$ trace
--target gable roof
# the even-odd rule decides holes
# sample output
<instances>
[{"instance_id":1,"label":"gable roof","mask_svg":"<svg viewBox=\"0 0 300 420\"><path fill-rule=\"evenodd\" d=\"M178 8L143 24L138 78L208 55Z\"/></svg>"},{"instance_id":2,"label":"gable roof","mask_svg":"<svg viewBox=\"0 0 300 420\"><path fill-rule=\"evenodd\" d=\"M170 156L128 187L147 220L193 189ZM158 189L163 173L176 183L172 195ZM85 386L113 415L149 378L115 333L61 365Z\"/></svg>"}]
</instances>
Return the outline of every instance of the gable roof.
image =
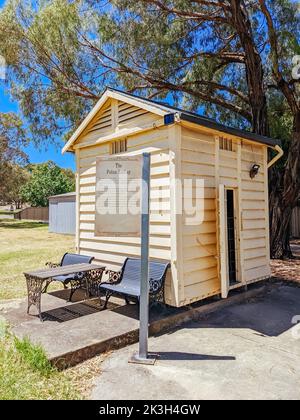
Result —
<instances>
[{"instance_id":1,"label":"gable roof","mask_svg":"<svg viewBox=\"0 0 300 420\"><path fill-rule=\"evenodd\" d=\"M48 198L51 199L56 198L71 197L76 196L76 192L69 192L67 193L61 194L49 196Z\"/></svg>"},{"instance_id":2,"label":"gable roof","mask_svg":"<svg viewBox=\"0 0 300 420\"><path fill-rule=\"evenodd\" d=\"M83 121L62 149L62 153L66 152L71 146L96 115L107 100L107 99L111 98L126 102L132 105L138 106L143 109L163 117L170 114L176 114L180 120L196 124L204 127L222 132L231 135L247 139L269 146L274 147L281 144L280 140L256 134L248 131L235 128L222 124L221 124L210 118L163 103L141 97L108 87L103 94L95 106Z\"/></svg>"}]
</instances>

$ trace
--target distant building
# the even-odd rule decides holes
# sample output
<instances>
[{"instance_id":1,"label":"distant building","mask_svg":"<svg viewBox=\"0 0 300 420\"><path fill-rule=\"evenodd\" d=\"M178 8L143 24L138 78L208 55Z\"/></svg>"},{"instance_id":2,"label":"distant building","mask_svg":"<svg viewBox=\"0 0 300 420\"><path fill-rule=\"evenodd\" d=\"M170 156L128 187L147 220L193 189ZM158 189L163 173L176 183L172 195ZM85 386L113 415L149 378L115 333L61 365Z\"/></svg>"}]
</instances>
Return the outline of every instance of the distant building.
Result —
<instances>
[{"instance_id":1,"label":"distant building","mask_svg":"<svg viewBox=\"0 0 300 420\"><path fill-rule=\"evenodd\" d=\"M76 195L75 191L70 193L62 194L49 197L49 232L64 234L75 234L76 228Z\"/></svg>"}]
</instances>

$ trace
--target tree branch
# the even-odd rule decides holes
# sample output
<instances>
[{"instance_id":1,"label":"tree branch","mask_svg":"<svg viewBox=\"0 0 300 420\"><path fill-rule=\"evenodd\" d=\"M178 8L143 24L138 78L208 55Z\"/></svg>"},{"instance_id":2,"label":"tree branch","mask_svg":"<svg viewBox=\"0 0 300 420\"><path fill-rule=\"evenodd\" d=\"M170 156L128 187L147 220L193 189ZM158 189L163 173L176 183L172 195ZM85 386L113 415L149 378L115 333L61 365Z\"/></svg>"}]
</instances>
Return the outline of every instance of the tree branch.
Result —
<instances>
[{"instance_id":1,"label":"tree branch","mask_svg":"<svg viewBox=\"0 0 300 420\"><path fill-rule=\"evenodd\" d=\"M293 89L290 88L289 83L285 79L280 69L279 59L278 44L278 39L276 31L274 25L273 19L269 10L266 5L265 0L259 0L260 7L262 12L266 19L268 30L270 45L270 51L271 60L273 68L272 67L273 74L279 88L285 96L294 115L299 112L299 104L295 96Z\"/></svg>"},{"instance_id":2,"label":"tree branch","mask_svg":"<svg viewBox=\"0 0 300 420\"><path fill-rule=\"evenodd\" d=\"M210 14L205 14L192 11L193 10L187 11L169 7L161 1L157 0L143 0L144 3L151 4L155 5L157 8L169 14L174 14L181 17L185 18L192 19L207 21L211 21L220 22L228 24L228 20L223 16L216 13L220 13L217 11L209 15Z\"/></svg>"},{"instance_id":3,"label":"tree branch","mask_svg":"<svg viewBox=\"0 0 300 420\"><path fill-rule=\"evenodd\" d=\"M243 101L249 104L249 99L247 95L240 91L228 86L212 81L199 80L195 80L193 81L183 82L182 84L183 86L188 85L203 85L214 90L219 90L227 92L233 95L238 97Z\"/></svg>"},{"instance_id":4,"label":"tree branch","mask_svg":"<svg viewBox=\"0 0 300 420\"><path fill-rule=\"evenodd\" d=\"M126 73L134 75L146 82L149 87L159 90L167 90L181 92L189 94L203 101L210 102L234 112L240 115L249 121L251 121L252 116L250 111L236 104L231 103L222 97L211 96L188 86L189 82L178 84L178 85L166 80L163 80L154 75L148 74L132 68L112 57L96 46L82 34L82 39L86 42L81 44L92 50L97 56L103 66L109 68L118 73ZM215 83L211 86L215 91L216 89L230 91L236 95L242 97L242 93L235 91L235 90L219 84ZM104 58L115 65L113 67L112 66L104 62L102 58ZM207 86L210 82L203 81ZM143 88L147 88L144 85Z\"/></svg>"}]
</instances>

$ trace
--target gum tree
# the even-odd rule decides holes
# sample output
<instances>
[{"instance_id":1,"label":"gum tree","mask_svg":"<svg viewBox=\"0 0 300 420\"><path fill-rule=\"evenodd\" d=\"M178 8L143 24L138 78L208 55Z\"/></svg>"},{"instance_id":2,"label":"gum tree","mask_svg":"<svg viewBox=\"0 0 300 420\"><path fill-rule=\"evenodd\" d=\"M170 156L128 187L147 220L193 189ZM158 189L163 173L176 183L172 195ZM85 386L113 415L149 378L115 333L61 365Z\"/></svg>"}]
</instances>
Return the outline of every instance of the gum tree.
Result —
<instances>
[{"instance_id":1,"label":"gum tree","mask_svg":"<svg viewBox=\"0 0 300 420\"><path fill-rule=\"evenodd\" d=\"M298 170L299 161L298 120L298 79L291 80L291 61L299 46L299 19L295 4L287 0L262 1L258 0L165 0L147 0L75 1L59 0L34 2L34 8L30 1L8 0L0 15L0 46L9 66L8 79L11 93L18 102L35 141L45 141L73 130L85 113L99 97L104 85L110 84L154 98L168 99L194 110L198 109L220 121L248 129L263 135L279 133L277 121L283 121L279 114L281 105L287 117L293 119L293 140L286 142L286 162L271 173L271 222L272 256L281 257L290 253L288 242L288 228L291 211L299 195Z\"/></svg>"}]
</instances>

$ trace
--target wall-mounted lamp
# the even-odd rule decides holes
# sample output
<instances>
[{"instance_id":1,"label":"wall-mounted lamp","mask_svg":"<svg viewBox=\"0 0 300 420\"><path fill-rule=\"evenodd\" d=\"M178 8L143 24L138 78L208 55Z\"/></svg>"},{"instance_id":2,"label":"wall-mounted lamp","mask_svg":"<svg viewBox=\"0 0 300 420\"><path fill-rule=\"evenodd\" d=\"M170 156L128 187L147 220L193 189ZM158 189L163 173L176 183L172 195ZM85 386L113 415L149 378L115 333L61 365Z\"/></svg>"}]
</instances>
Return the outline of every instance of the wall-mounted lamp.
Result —
<instances>
[{"instance_id":1,"label":"wall-mounted lamp","mask_svg":"<svg viewBox=\"0 0 300 420\"><path fill-rule=\"evenodd\" d=\"M256 164L255 164L251 167L250 172L250 178L252 179L258 174L260 167L260 165Z\"/></svg>"}]
</instances>

